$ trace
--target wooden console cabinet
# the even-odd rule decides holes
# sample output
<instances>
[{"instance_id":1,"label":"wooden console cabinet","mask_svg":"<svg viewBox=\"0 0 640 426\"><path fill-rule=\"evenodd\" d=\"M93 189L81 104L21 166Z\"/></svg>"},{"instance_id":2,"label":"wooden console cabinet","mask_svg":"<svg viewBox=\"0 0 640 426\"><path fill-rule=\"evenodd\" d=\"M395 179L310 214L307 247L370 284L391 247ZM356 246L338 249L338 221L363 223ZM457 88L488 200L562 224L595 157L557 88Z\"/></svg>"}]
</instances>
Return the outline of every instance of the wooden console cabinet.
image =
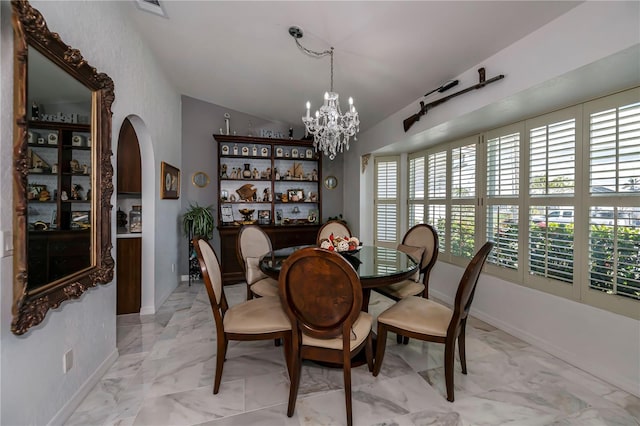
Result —
<instances>
[{"instance_id":1,"label":"wooden console cabinet","mask_svg":"<svg viewBox=\"0 0 640 426\"><path fill-rule=\"evenodd\" d=\"M221 240L221 267L224 285L243 281L244 276L236 255L236 241L239 230L243 224L255 224L262 227L269 236L274 249L295 245L314 244L322 216L321 207L322 157L316 153L310 141L249 137L225 135L212 135L218 143L218 183L219 203L217 224Z\"/></svg>"}]
</instances>

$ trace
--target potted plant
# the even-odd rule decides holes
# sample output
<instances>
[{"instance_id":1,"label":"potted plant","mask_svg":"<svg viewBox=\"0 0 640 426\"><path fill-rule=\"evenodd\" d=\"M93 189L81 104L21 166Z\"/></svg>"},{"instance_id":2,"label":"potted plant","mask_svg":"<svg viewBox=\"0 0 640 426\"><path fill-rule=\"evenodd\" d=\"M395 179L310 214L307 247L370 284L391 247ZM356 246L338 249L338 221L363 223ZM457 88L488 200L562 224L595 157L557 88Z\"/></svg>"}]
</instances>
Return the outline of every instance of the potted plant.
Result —
<instances>
[{"instance_id":1,"label":"potted plant","mask_svg":"<svg viewBox=\"0 0 640 426\"><path fill-rule=\"evenodd\" d=\"M196 236L204 237L208 240L213 237L214 223L214 219L211 205L206 207L200 206L196 203L190 205L186 212L184 213L182 222L185 235L189 238Z\"/></svg>"}]
</instances>

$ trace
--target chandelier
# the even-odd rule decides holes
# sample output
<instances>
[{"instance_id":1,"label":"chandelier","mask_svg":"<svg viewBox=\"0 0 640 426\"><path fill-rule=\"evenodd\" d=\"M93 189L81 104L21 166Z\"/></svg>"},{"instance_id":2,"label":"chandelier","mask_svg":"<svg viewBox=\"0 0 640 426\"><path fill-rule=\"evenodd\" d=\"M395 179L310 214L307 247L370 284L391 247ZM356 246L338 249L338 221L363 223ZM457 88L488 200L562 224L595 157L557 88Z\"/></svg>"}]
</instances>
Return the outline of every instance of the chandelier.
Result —
<instances>
[{"instance_id":1,"label":"chandelier","mask_svg":"<svg viewBox=\"0 0 640 426\"><path fill-rule=\"evenodd\" d=\"M299 27L289 27L289 33L294 39L297 45L305 54L317 58L329 55L331 60L330 91L324 93L324 104L315 112L315 116L311 116L310 112L311 104L307 100L306 107L306 115L302 117L306 133L314 136L314 146L316 151L321 151L333 161L337 153L349 148L349 141L352 136L357 141L356 135L359 130L359 117L351 97L349 99L349 110L343 114L340 107L338 93L333 91L333 68L334 48L321 52L312 51L302 46L298 39L302 38L303 32Z\"/></svg>"}]
</instances>

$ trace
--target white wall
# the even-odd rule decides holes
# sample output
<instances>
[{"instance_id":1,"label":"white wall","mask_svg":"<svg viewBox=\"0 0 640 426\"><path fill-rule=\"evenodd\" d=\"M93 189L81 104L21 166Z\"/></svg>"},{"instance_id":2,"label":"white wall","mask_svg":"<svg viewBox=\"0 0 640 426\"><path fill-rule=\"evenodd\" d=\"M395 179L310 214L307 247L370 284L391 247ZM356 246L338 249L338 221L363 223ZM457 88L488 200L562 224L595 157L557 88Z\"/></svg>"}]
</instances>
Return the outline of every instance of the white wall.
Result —
<instances>
[{"instance_id":1,"label":"white wall","mask_svg":"<svg viewBox=\"0 0 640 426\"><path fill-rule=\"evenodd\" d=\"M150 175L151 194L143 194L145 206L152 215L145 217L144 227L152 232L149 257L154 261L148 266L155 285L154 301L156 306L164 300L177 284L177 273L171 273L170 265L177 262L179 200L159 200L159 162L164 161L181 168L181 132L180 97L159 69L158 65L121 12L120 5L115 2L63 2L33 1L32 5L42 12L50 29L58 33L67 44L79 49L90 64L111 77L115 84L115 101L113 105L112 147L117 142L118 132L125 117L134 113L144 122L156 161L146 165L145 176ZM49 312L44 322L19 338L10 333L12 293L12 256L0 258L0 424L11 425L61 423L79 401L93 380L97 380L117 355L115 326L116 282L88 290L79 300L65 303L59 308ZM0 231L12 231L12 117L13 53L10 4L2 0L1 7L0 151ZM62 374L62 356L67 349L74 350L74 367L66 374ZM115 214L111 233L115 237Z\"/></svg>"},{"instance_id":2,"label":"white wall","mask_svg":"<svg viewBox=\"0 0 640 426\"><path fill-rule=\"evenodd\" d=\"M365 175L354 165L362 155L371 152L386 155L390 149L402 144L405 152L413 152L454 137L461 137L547 111L573 104L638 84L638 71L640 44L640 2L586 2L457 77L463 89L478 82L477 67L486 66L487 78L504 73L507 78L480 90L471 92L430 110L408 133L403 132L402 121L417 111L419 99L363 133L345 156L344 179L351 182L360 182L360 197L351 197L345 190L344 209L353 232L366 242L373 237L373 158ZM640 322L551 295L536 291L484 275L473 306L476 314L489 322L550 352L559 357L636 395L640 394ZM444 280L461 274L459 268L439 262L432 276L435 296L451 295L456 283ZM401 164L401 173L406 175L406 164Z\"/></svg>"}]
</instances>

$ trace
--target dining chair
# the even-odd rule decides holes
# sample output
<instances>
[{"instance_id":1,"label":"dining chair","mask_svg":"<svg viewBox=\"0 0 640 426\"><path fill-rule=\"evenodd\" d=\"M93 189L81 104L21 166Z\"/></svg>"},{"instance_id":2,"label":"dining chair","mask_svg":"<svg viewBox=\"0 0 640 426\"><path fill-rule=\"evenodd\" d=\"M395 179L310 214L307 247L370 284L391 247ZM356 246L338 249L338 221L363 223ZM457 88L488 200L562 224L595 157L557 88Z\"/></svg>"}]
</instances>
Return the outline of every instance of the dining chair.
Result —
<instances>
[{"instance_id":1,"label":"dining chair","mask_svg":"<svg viewBox=\"0 0 640 426\"><path fill-rule=\"evenodd\" d=\"M218 394L229 340L248 341L278 339L284 340L284 355L288 372L290 372L291 334L291 322L286 314L278 297L262 297L242 302L233 306L229 307L224 292L219 261L210 244L206 240L194 237L193 242L213 313L216 329L217 350L216 355L216 367L213 394Z\"/></svg>"},{"instance_id":2,"label":"dining chair","mask_svg":"<svg viewBox=\"0 0 640 426\"><path fill-rule=\"evenodd\" d=\"M328 239L332 233L335 237L345 237L343 236L351 237L352 235L350 230L346 224L342 221L338 220L330 220L323 224L320 228L317 235L316 243L319 247L322 239Z\"/></svg>"},{"instance_id":3,"label":"dining chair","mask_svg":"<svg viewBox=\"0 0 640 426\"><path fill-rule=\"evenodd\" d=\"M239 262L244 270L247 287L247 300L252 299L254 295L259 297L270 296L278 296L278 281L268 276L261 271L259 267L259 263L260 257L273 250L269 236L258 226L254 225L245 225L240 229L236 243L236 252Z\"/></svg>"},{"instance_id":4,"label":"dining chair","mask_svg":"<svg viewBox=\"0 0 640 426\"><path fill-rule=\"evenodd\" d=\"M294 413L301 373L301 364L303 359L336 364L341 364L343 368L347 423L352 425L351 370L351 359L364 348L369 370L373 371L371 326L372 328L372 315L362 311L362 289L358 275L352 266L341 255L319 248L309 247L297 251L284 261L279 278L279 285L282 303L292 325L291 381L287 414L290 418Z\"/></svg>"},{"instance_id":5,"label":"dining chair","mask_svg":"<svg viewBox=\"0 0 640 426\"><path fill-rule=\"evenodd\" d=\"M397 301L410 296L420 296L428 298L428 283L430 272L436 262L439 250L439 239L436 231L431 225L425 224L417 224L411 228L406 232L400 245L398 245L397 249L409 255L415 260L419 262L419 267L415 275L403 281L382 287L376 288L376 291L392 299Z\"/></svg>"},{"instance_id":6,"label":"dining chair","mask_svg":"<svg viewBox=\"0 0 640 426\"><path fill-rule=\"evenodd\" d=\"M374 376L379 375L385 351L387 331L421 340L445 344L445 355L444 360L447 401L454 402L454 374L455 344L457 339L462 371L466 375L465 332L467 318L481 270L493 246L493 242L486 242L475 255L466 268L458 286L453 309L428 299L415 296L404 298L380 314L377 319L378 324Z\"/></svg>"}]
</instances>

